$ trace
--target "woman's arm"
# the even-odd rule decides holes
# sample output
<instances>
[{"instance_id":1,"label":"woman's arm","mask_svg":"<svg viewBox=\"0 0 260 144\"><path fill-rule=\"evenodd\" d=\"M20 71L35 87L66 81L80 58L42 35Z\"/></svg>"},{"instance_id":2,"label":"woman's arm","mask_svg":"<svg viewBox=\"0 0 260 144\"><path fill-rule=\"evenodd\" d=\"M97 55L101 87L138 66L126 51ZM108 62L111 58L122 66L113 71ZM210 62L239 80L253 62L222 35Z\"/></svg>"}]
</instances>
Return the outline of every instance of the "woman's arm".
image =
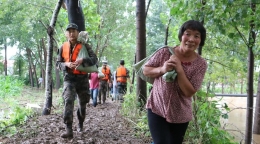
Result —
<instances>
[{"instance_id":1,"label":"woman's arm","mask_svg":"<svg viewBox=\"0 0 260 144\"><path fill-rule=\"evenodd\" d=\"M196 91L191 83L186 76L185 72L183 71L179 72L177 72L177 77L176 77L180 88L184 94L184 95L188 97L192 97L196 92Z\"/></svg>"},{"instance_id":2,"label":"woman's arm","mask_svg":"<svg viewBox=\"0 0 260 144\"><path fill-rule=\"evenodd\" d=\"M162 76L164 73L161 69L163 68L161 67L154 67L144 66L143 68L143 72L145 76L151 77L154 78Z\"/></svg>"},{"instance_id":3,"label":"woman's arm","mask_svg":"<svg viewBox=\"0 0 260 144\"><path fill-rule=\"evenodd\" d=\"M181 64L181 62L177 56L173 55L170 59L174 62L173 63L174 68L177 73L177 81L180 88L184 94L184 95L188 97L192 97L196 92L195 88L193 86L189 80L188 79L185 73Z\"/></svg>"},{"instance_id":4,"label":"woman's arm","mask_svg":"<svg viewBox=\"0 0 260 144\"><path fill-rule=\"evenodd\" d=\"M154 67L146 66L146 65L144 66L143 71L144 75L146 75L146 76L154 78L159 77L166 73L167 72L172 71L174 68L174 64L172 60L170 59L166 61L165 61L163 65L164 66Z\"/></svg>"}]
</instances>

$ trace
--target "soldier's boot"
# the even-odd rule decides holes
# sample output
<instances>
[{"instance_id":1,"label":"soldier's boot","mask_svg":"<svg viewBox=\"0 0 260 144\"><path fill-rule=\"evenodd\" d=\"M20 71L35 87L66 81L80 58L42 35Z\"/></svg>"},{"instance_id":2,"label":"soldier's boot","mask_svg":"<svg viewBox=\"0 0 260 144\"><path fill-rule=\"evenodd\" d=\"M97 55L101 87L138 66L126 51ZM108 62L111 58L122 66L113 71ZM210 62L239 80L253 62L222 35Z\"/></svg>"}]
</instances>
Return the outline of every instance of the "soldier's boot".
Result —
<instances>
[{"instance_id":1,"label":"soldier's boot","mask_svg":"<svg viewBox=\"0 0 260 144\"><path fill-rule=\"evenodd\" d=\"M79 132L83 132L83 123L85 118L84 115L85 117L85 113L83 110L81 115L79 108L77 111L78 125L77 131Z\"/></svg>"},{"instance_id":2,"label":"soldier's boot","mask_svg":"<svg viewBox=\"0 0 260 144\"><path fill-rule=\"evenodd\" d=\"M78 128L77 131L79 132L83 132L83 122L79 122L78 124Z\"/></svg>"},{"instance_id":3,"label":"soldier's boot","mask_svg":"<svg viewBox=\"0 0 260 144\"><path fill-rule=\"evenodd\" d=\"M67 124L66 128L66 132L62 133L61 136L63 138L73 138L72 124Z\"/></svg>"}]
</instances>

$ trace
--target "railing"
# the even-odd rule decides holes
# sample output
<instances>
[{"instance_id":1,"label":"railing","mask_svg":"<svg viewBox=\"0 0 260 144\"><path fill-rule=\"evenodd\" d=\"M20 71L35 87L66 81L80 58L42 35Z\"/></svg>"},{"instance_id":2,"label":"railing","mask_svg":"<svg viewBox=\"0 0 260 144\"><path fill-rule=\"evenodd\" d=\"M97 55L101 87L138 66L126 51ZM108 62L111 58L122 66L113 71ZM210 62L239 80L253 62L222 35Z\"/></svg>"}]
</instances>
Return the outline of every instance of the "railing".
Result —
<instances>
[{"instance_id":1,"label":"railing","mask_svg":"<svg viewBox=\"0 0 260 144\"><path fill-rule=\"evenodd\" d=\"M222 94L216 93L215 96L219 96L228 97L247 97L247 94ZM254 97L256 97L256 94L254 94Z\"/></svg>"}]
</instances>

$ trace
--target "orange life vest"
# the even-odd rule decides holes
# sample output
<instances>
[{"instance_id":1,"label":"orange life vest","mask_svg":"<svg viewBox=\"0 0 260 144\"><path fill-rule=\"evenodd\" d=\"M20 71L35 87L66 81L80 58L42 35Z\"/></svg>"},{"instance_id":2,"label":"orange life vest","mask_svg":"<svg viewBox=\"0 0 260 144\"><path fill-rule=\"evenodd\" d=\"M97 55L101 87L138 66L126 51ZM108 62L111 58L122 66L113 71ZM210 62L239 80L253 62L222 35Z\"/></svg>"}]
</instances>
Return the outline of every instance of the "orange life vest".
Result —
<instances>
[{"instance_id":1,"label":"orange life vest","mask_svg":"<svg viewBox=\"0 0 260 144\"><path fill-rule=\"evenodd\" d=\"M117 82L126 83L127 81L127 71L125 67L123 66L119 66L121 67L117 68L116 77L117 79L116 80Z\"/></svg>"},{"instance_id":2,"label":"orange life vest","mask_svg":"<svg viewBox=\"0 0 260 144\"><path fill-rule=\"evenodd\" d=\"M102 72L105 76L105 77L101 79L107 81L109 80L109 77L111 73L110 74L110 69L107 65L105 70L102 66Z\"/></svg>"},{"instance_id":3,"label":"orange life vest","mask_svg":"<svg viewBox=\"0 0 260 144\"><path fill-rule=\"evenodd\" d=\"M72 55L70 55L70 43L68 42L64 42L63 44L62 57L64 58L65 62L75 62L79 52L82 47L82 44L80 43L76 44L76 45L73 51ZM69 69L73 74L87 74L86 72L82 72L74 69L75 70Z\"/></svg>"}]
</instances>

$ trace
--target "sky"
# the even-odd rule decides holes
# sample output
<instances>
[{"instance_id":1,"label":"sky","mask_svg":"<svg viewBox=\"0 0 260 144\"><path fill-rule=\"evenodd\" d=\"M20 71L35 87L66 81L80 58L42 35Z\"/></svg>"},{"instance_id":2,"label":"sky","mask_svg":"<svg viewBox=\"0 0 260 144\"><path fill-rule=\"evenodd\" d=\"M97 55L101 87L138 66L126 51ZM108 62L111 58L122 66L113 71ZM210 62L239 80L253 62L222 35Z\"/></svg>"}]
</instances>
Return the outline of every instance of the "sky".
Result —
<instances>
[{"instance_id":1,"label":"sky","mask_svg":"<svg viewBox=\"0 0 260 144\"><path fill-rule=\"evenodd\" d=\"M15 55L17 51L17 47L15 46L12 47L8 46L7 47L7 60L8 60L13 56ZM5 54L4 47L1 51L1 55L4 59Z\"/></svg>"}]
</instances>

